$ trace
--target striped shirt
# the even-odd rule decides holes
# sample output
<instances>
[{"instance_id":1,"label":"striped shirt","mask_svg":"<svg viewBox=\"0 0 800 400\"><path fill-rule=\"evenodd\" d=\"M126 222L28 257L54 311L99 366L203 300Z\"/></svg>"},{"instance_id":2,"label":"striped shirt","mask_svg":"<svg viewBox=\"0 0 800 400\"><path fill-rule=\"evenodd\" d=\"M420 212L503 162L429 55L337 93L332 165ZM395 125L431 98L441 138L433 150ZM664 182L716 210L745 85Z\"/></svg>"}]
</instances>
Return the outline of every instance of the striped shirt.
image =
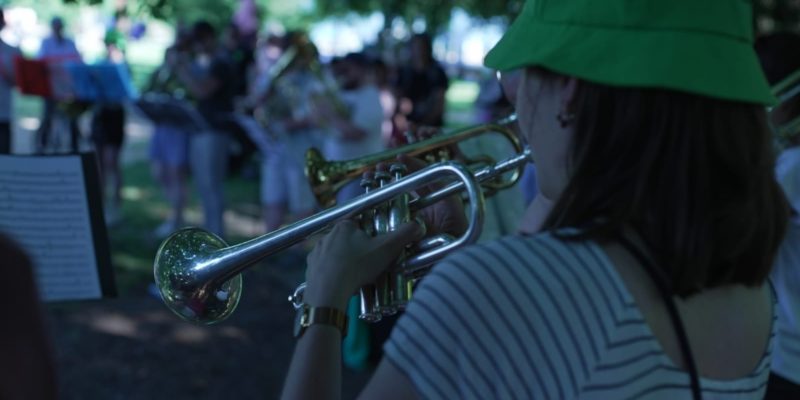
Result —
<instances>
[{"instance_id":1,"label":"striped shirt","mask_svg":"<svg viewBox=\"0 0 800 400\"><path fill-rule=\"evenodd\" d=\"M550 399L664 399L691 398L689 375L674 364L664 352L610 261L594 242L562 242L548 233L532 237L508 237L464 250L450 256L425 277L403 317L399 320L384 348L386 357L411 380L422 398L452 399L527 398ZM754 399L763 397L769 372L772 338L758 366L745 378L724 381L700 378L704 399Z\"/></svg>"},{"instance_id":2,"label":"striped shirt","mask_svg":"<svg viewBox=\"0 0 800 400\"><path fill-rule=\"evenodd\" d=\"M792 221L789 225L786 236L780 249L773 269L771 273L771 279L774 285L778 301L777 312L777 333L772 368L775 373L800 385L800 221Z\"/></svg>"}]
</instances>

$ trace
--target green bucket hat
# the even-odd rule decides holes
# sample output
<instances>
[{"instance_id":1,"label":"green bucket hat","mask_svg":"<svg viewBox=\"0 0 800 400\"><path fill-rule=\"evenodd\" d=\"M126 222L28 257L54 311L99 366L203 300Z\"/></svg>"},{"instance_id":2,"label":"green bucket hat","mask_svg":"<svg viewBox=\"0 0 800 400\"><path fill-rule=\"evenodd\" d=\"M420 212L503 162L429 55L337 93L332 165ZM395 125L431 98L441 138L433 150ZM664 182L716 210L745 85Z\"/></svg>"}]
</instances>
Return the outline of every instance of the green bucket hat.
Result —
<instances>
[{"instance_id":1,"label":"green bucket hat","mask_svg":"<svg viewBox=\"0 0 800 400\"><path fill-rule=\"evenodd\" d=\"M615 86L662 88L688 92L722 99L774 105L775 101L753 48L752 8L749 0L528 0L522 12L500 41L486 56L485 66L500 70L507 70L528 66L541 66L557 72L593 82Z\"/></svg>"}]
</instances>

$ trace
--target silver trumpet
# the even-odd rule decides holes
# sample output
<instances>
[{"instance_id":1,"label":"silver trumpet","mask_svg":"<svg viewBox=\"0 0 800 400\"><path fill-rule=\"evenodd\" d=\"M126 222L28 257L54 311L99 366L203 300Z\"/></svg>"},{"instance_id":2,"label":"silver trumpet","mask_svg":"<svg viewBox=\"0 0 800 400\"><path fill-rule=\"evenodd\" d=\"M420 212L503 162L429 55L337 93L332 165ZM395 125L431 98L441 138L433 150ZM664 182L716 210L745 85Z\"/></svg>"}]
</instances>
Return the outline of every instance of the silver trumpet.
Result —
<instances>
[{"instance_id":1,"label":"silver trumpet","mask_svg":"<svg viewBox=\"0 0 800 400\"><path fill-rule=\"evenodd\" d=\"M483 219L484 198L480 183L520 167L530 159L530 151L526 149L519 154L474 172L457 162L440 162L406 176L403 165L393 165L388 174L377 172L374 180L366 179L363 183L366 193L354 199L262 236L230 247L218 236L197 228L187 228L175 232L162 243L156 255L154 266L155 281L168 308L185 320L200 324L210 324L225 320L235 309L241 296L243 271L257 262L326 229L337 221L358 216L364 229L371 234L381 234L395 229L402 223L410 220L414 212L437 202L452 194L464 193L468 200L467 215L471 224L460 238L441 236L426 239L408 249L397 264L371 285L361 289L362 319L373 321L402 309L410 297L413 284L436 262L455 249L474 242L480 237ZM444 188L424 196L412 198L412 192L432 183L444 183ZM302 302L303 284L289 297L296 305Z\"/></svg>"}]
</instances>

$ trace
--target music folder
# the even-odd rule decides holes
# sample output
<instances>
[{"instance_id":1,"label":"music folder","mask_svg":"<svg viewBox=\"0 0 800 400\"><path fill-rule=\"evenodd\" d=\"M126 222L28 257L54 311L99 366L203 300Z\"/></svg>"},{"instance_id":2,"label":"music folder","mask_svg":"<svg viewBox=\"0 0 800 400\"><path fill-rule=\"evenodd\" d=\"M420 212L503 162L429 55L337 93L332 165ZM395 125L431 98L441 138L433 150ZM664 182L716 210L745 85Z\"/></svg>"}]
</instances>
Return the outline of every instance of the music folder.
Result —
<instances>
[{"instance_id":1,"label":"music folder","mask_svg":"<svg viewBox=\"0 0 800 400\"><path fill-rule=\"evenodd\" d=\"M205 119L189 102L174 98L166 94L156 93L146 93L137 99L134 104L136 109L142 112L147 119L151 120L154 124L171 126L191 132L197 132L208 131L209 127Z\"/></svg>"},{"instance_id":2,"label":"music folder","mask_svg":"<svg viewBox=\"0 0 800 400\"><path fill-rule=\"evenodd\" d=\"M42 300L49 302L96 299L116 296L108 239L103 214L97 164L93 153L67 155L0 155L0 232L16 241L30 257L35 269L34 273ZM3 262L0 258L0 270Z\"/></svg>"},{"instance_id":3,"label":"music folder","mask_svg":"<svg viewBox=\"0 0 800 400\"><path fill-rule=\"evenodd\" d=\"M126 65L122 64L103 62L92 64L86 64L79 60L45 60L29 59L19 56L14 59L16 75L15 83L21 94L38 96L63 101L72 101L76 100L88 102L123 103L138 98L138 94L132 83L132 79Z\"/></svg>"}]
</instances>

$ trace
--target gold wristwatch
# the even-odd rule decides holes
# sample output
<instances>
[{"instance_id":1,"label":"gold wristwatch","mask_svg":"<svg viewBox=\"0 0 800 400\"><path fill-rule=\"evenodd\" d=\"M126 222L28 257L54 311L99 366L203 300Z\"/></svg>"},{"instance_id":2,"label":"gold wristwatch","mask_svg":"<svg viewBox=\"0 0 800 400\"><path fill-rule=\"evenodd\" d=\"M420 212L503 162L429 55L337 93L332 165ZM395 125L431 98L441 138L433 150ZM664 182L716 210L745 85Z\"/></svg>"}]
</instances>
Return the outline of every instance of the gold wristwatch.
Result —
<instances>
[{"instance_id":1,"label":"gold wristwatch","mask_svg":"<svg viewBox=\"0 0 800 400\"><path fill-rule=\"evenodd\" d=\"M314 324L323 324L333 326L340 330L343 339L346 335L347 331L347 318L346 313L336 308L322 307L313 307L303 303L298 309L294 329L294 338L300 338L308 327Z\"/></svg>"}]
</instances>

